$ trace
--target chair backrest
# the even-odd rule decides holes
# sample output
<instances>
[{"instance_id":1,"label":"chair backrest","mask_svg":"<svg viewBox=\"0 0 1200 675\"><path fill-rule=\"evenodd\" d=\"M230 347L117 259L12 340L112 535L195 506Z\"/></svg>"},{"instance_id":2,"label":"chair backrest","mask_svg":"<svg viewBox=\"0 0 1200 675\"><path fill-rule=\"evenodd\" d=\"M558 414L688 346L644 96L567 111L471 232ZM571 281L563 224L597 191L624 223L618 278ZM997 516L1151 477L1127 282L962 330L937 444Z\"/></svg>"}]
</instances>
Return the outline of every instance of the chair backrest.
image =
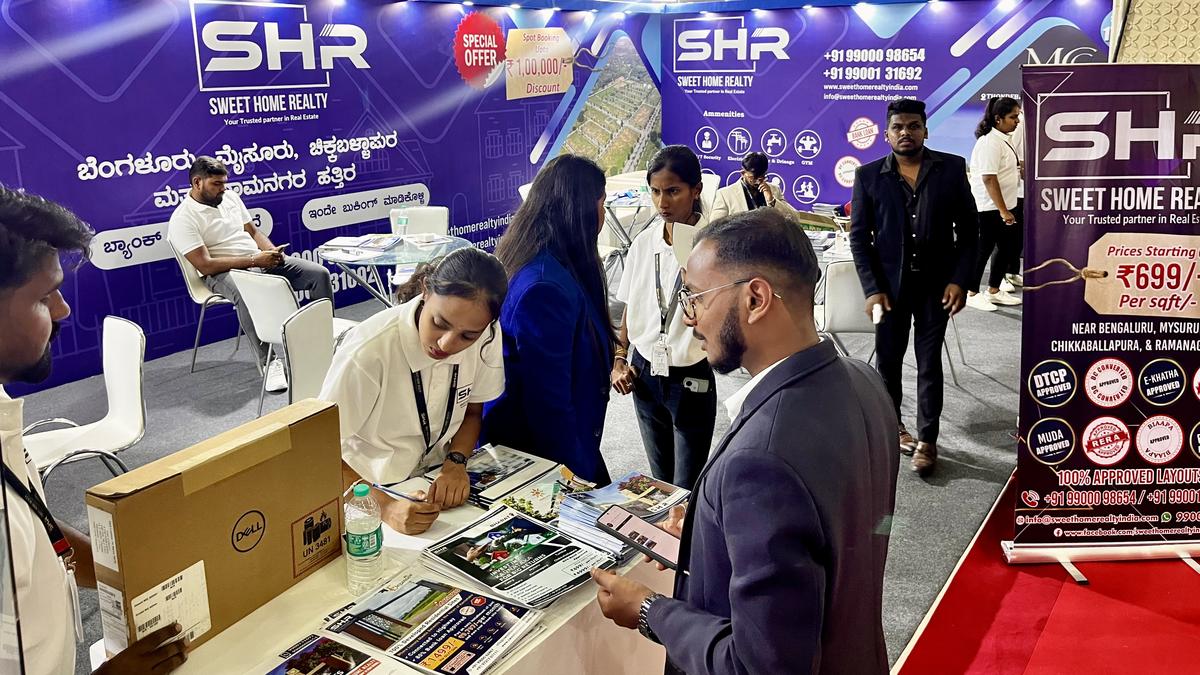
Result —
<instances>
[{"instance_id":1,"label":"chair backrest","mask_svg":"<svg viewBox=\"0 0 1200 675\"><path fill-rule=\"evenodd\" d=\"M288 372L289 392L289 403L318 396L332 360L334 348L333 305L329 299L318 299L298 310L285 320L282 326L283 342Z\"/></svg>"},{"instance_id":2,"label":"chair backrest","mask_svg":"<svg viewBox=\"0 0 1200 675\"><path fill-rule=\"evenodd\" d=\"M192 264L172 246L170 247L179 266L190 297L197 304L202 305L211 297L216 294L205 285L200 274Z\"/></svg>"},{"instance_id":3,"label":"chair backrest","mask_svg":"<svg viewBox=\"0 0 1200 675\"><path fill-rule=\"evenodd\" d=\"M522 201L526 201L529 193L531 189L532 183L527 183L518 187L518 192L520 197Z\"/></svg>"},{"instance_id":4,"label":"chair backrest","mask_svg":"<svg viewBox=\"0 0 1200 675\"><path fill-rule=\"evenodd\" d=\"M719 175L708 173L702 173L702 186L701 199L705 212L711 212L713 202L716 193L720 186L721 179Z\"/></svg>"},{"instance_id":5,"label":"chair backrest","mask_svg":"<svg viewBox=\"0 0 1200 675\"><path fill-rule=\"evenodd\" d=\"M865 295L854 264L851 260L829 263L826 270L824 311L825 315L823 331L831 334L850 333L875 333L875 326L864 311Z\"/></svg>"},{"instance_id":6,"label":"chair backrest","mask_svg":"<svg viewBox=\"0 0 1200 675\"><path fill-rule=\"evenodd\" d=\"M449 208L442 206L418 206L405 209L405 213L408 217L408 234L432 234L447 235L449 231Z\"/></svg>"},{"instance_id":7,"label":"chair backrest","mask_svg":"<svg viewBox=\"0 0 1200 675\"><path fill-rule=\"evenodd\" d=\"M145 347L145 336L143 330L134 322L116 316L106 316L103 322L102 345L102 359L108 409L107 416L137 430L140 437L145 425L145 408L143 374Z\"/></svg>"},{"instance_id":8,"label":"chair backrest","mask_svg":"<svg viewBox=\"0 0 1200 675\"><path fill-rule=\"evenodd\" d=\"M288 280L282 276L239 270L231 270L230 275L249 313L259 339L264 342L279 345L283 342L282 327L285 320L298 309L298 303Z\"/></svg>"}]
</instances>

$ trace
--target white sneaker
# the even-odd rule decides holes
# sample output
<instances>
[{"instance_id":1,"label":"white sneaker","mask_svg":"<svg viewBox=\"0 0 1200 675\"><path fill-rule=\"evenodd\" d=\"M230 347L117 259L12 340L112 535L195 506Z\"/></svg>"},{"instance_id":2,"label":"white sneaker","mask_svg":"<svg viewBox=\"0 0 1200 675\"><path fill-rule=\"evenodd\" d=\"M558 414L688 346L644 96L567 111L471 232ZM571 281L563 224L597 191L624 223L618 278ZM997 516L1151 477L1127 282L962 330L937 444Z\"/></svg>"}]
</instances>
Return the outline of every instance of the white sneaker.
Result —
<instances>
[{"instance_id":1,"label":"white sneaker","mask_svg":"<svg viewBox=\"0 0 1200 675\"><path fill-rule=\"evenodd\" d=\"M1023 287L1023 276L1020 274L1006 274L1004 279L1012 285L1018 287Z\"/></svg>"},{"instance_id":2,"label":"white sneaker","mask_svg":"<svg viewBox=\"0 0 1200 675\"><path fill-rule=\"evenodd\" d=\"M268 368L266 378L266 391L274 393L282 392L288 390L288 384L284 367L281 359L274 359Z\"/></svg>"},{"instance_id":3,"label":"white sneaker","mask_svg":"<svg viewBox=\"0 0 1200 675\"><path fill-rule=\"evenodd\" d=\"M988 292L978 294L981 296L986 296L987 301L994 305L998 305L1013 306L1022 304L1022 299L1003 290L1000 290L995 293Z\"/></svg>"},{"instance_id":4,"label":"white sneaker","mask_svg":"<svg viewBox=\"0 0 1200 675\"><path fill-rule=\"evenodd\" d=\"M977 310L988 312L998 311L998 307L988 300L983 293L977 293L973 295L968 295L965 305Z\"/></svg>"},{"instance_id":5,"label":"white sneaker","mask_svg":"<svg viewBox=\"0 0 1200 675\"><path fill-rule=\"evenodd\" d=\"M1016 293L1016 287L1006 278L1000 282L999 286L999 290L1004 292L1011 293Z\"/></svg>"}]
</instances>

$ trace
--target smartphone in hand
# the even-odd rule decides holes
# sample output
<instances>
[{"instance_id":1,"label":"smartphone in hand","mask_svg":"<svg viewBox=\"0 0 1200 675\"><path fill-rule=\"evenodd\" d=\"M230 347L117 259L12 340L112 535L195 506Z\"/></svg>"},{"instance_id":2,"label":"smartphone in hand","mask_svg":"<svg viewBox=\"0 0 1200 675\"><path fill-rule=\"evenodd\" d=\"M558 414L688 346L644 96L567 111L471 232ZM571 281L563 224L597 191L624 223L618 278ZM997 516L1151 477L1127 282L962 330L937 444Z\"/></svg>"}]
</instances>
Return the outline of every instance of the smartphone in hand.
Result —
<instances>
[{"instance_id":1,"label":"smartphone in hand","mask_svg":"<svg viewBox=\"0 0 1200 675\"><path fill-rule=\"evenodd\" d=\"M608 507L596 522L599 529L623 541L671 570L677 569L680 542L678 538L659 527L640 518L618 505Z\"/></svg>"}]
</instances>

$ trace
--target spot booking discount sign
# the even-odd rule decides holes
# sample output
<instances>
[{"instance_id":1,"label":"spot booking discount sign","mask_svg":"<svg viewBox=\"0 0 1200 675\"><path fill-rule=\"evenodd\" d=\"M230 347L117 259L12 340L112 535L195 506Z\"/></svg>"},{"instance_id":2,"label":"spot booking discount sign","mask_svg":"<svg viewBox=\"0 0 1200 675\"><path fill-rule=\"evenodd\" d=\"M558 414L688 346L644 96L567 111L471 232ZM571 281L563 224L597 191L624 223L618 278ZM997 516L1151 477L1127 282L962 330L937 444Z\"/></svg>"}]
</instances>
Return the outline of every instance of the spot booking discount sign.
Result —
<instances>
[{"instance_id":1,"label":"spot booking discount sign","mask_svg":"<svg viewBox=\"0 0 1200 675\"><path fill-rule=\"evenodd\" d=\"M1177 557L1180 552L1200 550L1200 165L1200 67L1189 65L1105 65L1028 66L1024 73L1024 107L1027 124L1025 286L1015 536L1005 549L1011 562L1134 557Z\"/></svg>"}]
</instances>

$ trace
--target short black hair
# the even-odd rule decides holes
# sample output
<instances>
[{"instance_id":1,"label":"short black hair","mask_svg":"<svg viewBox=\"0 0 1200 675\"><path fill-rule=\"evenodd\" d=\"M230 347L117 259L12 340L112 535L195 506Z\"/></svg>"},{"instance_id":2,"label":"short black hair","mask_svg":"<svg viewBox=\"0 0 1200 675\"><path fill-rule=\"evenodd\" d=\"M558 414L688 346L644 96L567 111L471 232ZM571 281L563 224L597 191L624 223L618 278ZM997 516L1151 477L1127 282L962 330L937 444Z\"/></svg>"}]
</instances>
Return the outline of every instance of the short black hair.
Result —
<instances>
[{"instance_id":1,"label":"short black hair","mask_svg":"<svg viewBox=\"0 0 1200 675\"><path fill-rule=\"evenodd\" d=\"M923 124L927 122L926 109L926 104L922 101L915 99L898 99L889 103L887 111L887 118L890 122L892 116L899 114L915 114L920 116Z\"/></svg>"},{"instance_id":2,"label":"short black hair","mask_svg":"<svg viewBox=\"0 0 1200 675\"><path fill-rule=\"evenodd\" d=\"M222 161L211 156L206 156L202 155L197 157L189 169L189 182L198 177L203 179L214 176L228 176L228 170Z\"/></svg>"},{"instance_id":3,"label":"short black hair","mask_svg":"<svg viewBox=\"0 0 1200 675\"><path fill-rule=\"evenodd\" d=\"M702 184L702 166L697 156L689 147L682 145L668 145L658 151L651 161L647 170L646 180L648 184L654 174L665 169L670 171L690 186L694 187Z\"/></svg>"},{"instance_id":4,"label":"short black hair","mask_svg":"<svg viewBox=\"0 0 1200 675\"><path fill-rule=\"evenodd\" d=\"M0 185L0 291L23 286L36 273L46 256L58 252L76 255L80 262L88 257L93 230L73 213L61 205L21 190L13 190Z\"/></svg>"},{"instance_id":5,"label":"short black hair","mask_svg":"<svg viewBox=\"0 0 1200 675\"><path fill-rule=\"evenodd\" d=\"M761 274L768 277L773 283L787 287L811 303L820 272L816 255L810 240L801 228L787 216L775 209L758 209L719 219L700 231L696 239L697 246L704 241L711 241L715 247L717 260L720 264L738 269L745 274Z\"/></svg>"},{"instance_id":6,"label":"short black hair","mask_svg":"<svg viewBox=\"0 0 1200 675\"><path fill-rule=\"evenodd\" d=\"M750 172L757 177L765 175L769 167L769 159L764 153L758 152L753 152L746 155L743 159L741 163L742 168Z\"/></svg>"}]
</instances>

